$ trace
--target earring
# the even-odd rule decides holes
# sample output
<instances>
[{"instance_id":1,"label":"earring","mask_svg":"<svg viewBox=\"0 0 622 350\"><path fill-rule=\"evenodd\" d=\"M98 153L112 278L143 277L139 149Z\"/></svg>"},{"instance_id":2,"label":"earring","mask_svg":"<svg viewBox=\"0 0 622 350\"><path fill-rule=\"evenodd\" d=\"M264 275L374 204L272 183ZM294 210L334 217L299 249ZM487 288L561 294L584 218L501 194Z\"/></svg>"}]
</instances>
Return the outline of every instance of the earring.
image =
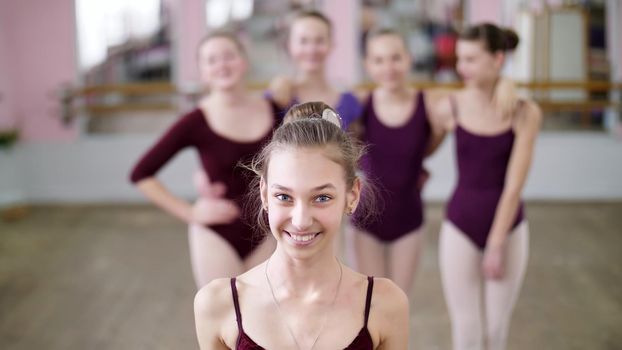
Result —
<instances>
[{"instance_id":1,"label":"earring","mask_svg":"<svg viewBox=\"0 0 622 350\"><path fill-rule=\"evenodd\" d=\"M348 208L347 212L346 210L346 215L351 216L353 215L353 210L352 208Z\"/></svg>"}]
</instances>

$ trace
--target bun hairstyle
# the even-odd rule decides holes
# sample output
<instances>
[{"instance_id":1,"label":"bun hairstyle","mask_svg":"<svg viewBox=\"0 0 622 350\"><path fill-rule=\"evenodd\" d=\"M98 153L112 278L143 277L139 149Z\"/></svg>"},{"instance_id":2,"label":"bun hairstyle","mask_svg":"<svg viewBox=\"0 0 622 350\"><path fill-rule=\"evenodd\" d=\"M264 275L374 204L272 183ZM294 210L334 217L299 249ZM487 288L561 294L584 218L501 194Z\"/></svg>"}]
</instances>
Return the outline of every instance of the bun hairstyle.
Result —
<instances>
[{"instance_id":1,"label":"bun hairstyle","mask_svg":"<svg viewBox=\"0 0 622 350\"><path fill-rule=\"evenodd\" d=\"M319 118L331 122L340 128L342 128L342 121L339 115L328 105L322 102L309 102L295 105L287 112L284 118L284 123L288 123L296 120L308 118Z\"/></svg>"},{"instance_id":2,"label":"bun hairstyle","mask_svg":"<svg viewBox=\"0 0 622 350\"><path fill-rule=\"evenodd\" d=\"M341 127L341 119L334 109L322 102L308 102L292 106L284 118L283 124L275 130L271 140L246 168L254 172L255 176L253 190L249 195L249 206L245 212L254 214L258 227L263 233L270 232L267 216L262 207L260 192L260 182L267 179L267 172L271 156L273 152L285 149L314 148L323 150L328 158L342 166L344 173L344 179L348 189L352 188L356 179L364 180L359 177L359 164L365 148L355 139L349 136ZM370 201L374 196L369 194L361 197L361 202ZM366 208L368 203L360 203L358 208ZM366 186L366 192L374 191ZM356 217L366 218L363 214Z\"/></svg>"},{"instance_id":3,"label":"bun hairstyle","mask_svg":"<svg viewBox=\"0 0 622 350\"><path fill-rule=\"evenodd\" d=\"M483 42L487 50L491 53L512 51L516 48L519 42L519 38L515 31L509 28L501 28L491 23L482 23L480 24L468 27L460 34L459 39L470 41L479 41Z\"/></svg>"}]
</instances>

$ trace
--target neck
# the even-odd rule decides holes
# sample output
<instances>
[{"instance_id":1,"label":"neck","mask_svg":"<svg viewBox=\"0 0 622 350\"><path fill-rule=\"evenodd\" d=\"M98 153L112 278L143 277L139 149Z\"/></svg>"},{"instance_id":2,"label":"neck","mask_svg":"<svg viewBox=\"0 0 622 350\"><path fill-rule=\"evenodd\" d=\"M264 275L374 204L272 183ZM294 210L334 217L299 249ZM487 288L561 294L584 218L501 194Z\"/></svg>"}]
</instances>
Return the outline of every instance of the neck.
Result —
<instances>
[{"instance_id":1,"label":"neck","mask_svg":"<svg viewBox=\"0 0 622 350\"><path fill-rule=\"evenodd\" d=\"M335 256L332 251L322 255L307 259L299 259L293 258L277 247L274 253L267 262L267 271L271 284L276 289L285 289L288 295L300 296L300 297L317 295L320 292L334 288L336 282L339 278L340 272L340 263Z\"/></svg>"},{"instance_id":2,"label":"neck","mask_svg":"<svg viewBox=\"0 0 622 350\"><path fill-rule=\"evenodd\" d=\"M215 90L211 91L207 97L207 99L213 102L218 104L231 105L238 105L246 98L248 93L246 87L242 85L236 85L230 89L224 90Z\"/></svg>"},{"instance_id":3,"label":"neck","mask_svg":"<svg viewBox=\"0 0 622 350\"><path fill-rule=\"evenodd\" d=\"M475 84L469 87L467 87L475 97L485 102L491 102L494 96L496 85L497 80L494 81L481 83L476 85Z\"/></svg>"},{"instance_id":4,"label":"neck","mask_svg":"<svg viewBox=\"0 0 622 350\"><path fill-rule=\"evenodd\" d=\"M377 93L383 97L394 100L401 100L410 99L412 94L412 89L405 83L395 87L386 87L380 86L376 88Z\"/></svg>"},{"instance_id":5,"label":"neck","mask_svg":"<svg viewBox=\"0 0 622 350\"><path fill-rule=\"evenodd\" d=\"M325 89L329 87L328 83L325 77L324 70L314 72L304 71L298 72L296 79L296 83L301 86L305 88L318 89Z\"/></svg>"}]
</instances>

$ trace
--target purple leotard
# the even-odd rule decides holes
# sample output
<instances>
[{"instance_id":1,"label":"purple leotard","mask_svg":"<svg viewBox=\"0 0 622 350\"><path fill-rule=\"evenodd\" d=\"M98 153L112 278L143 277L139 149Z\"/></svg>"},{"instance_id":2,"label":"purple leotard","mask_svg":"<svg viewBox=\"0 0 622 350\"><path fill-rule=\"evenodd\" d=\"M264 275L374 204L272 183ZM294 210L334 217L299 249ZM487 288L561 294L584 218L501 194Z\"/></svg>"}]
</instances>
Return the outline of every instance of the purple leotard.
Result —
<instances>
[{"instance_id":1,"label":"purple leotard","mask_svg":"<svg viewBox=\"0 0 622 350\"><path fill-rule=\"evenodd\" d=\"M382 205L382 211L374 221L360 221L355 214L354 221L356 226L370 233L383 242L391 242L419 228L423 223L423 207L420 190L417 185L422 169L423 160L430 136L430 129L424 97L424 93L420 91L416 95L416 105L411 117L403 126L395 127L386 126L378 120L373 103L373 93L365 104L363 115L364 131L363 141L369 145L369 149L362 161L363 168L367 174L380 188L379 194Z\"/></svg>"},{"instance_id":2,"label":"purple leotard","mask_svg":"<svg viewBox=\"0 0 622 350\"><path fill-rule=\"evenodd\" d=\"M370 313L374 281L373 277L368 277L368 285L366 297L364 316L364 323L360 331L349 345L342 350L369 350L373 349L373 341L370 333L368 329L368 321ZM238 336L235 349L238 350L266 350L262 346L258 345L252 338L245 333L242 322L241 312L236 284L236 278L231 278L230 283L238 328Z\"/></svg>"},{"instance_id":3,"label":"purple leotard","mask_svg":"<svg viewBox=\"0 0 622 350\"><path fill-rule=\"evenodd\" d=\"M363 107L357 98L350 92L343 92L340 96L339 100L335 108L337 112L341 117L344 130L346 130L350 124L361 116L363 111Z\"/></svg>"},{"instance_id":4,"label":"purple leotard","mask_svg":"<svg viewBox=\"0 0 622 350\"><path fill-rule=\"evenodd\" d=\"M143 179L155 176L160 169L181 150L187 147L192 147L197 150L203 169L208 175L211 181L224 183L227 189L224 197L234 201L239 207L243 208L244 195L248 194L250 177L243 174L244 170L238 167L238 162L250 160L272 136L272 130L257 141L247 142L233 141L214 132L210 127L203 112L199 109L195 109L182 117L170 127L166 133L141 158L132 171L130 177L131 182L136 183ZM238 218L232 224L222 224L209 226L217 233L230 243L242 259L249 255L261 241L256 236L251 227ZM276 126L278 121L279 108L275 105L271 104Z\"/></svg>"},{"instance_id":5,"label":"purple leotard","mask_svg":"<svg viewBox=\"0 0 622 350\"><path fill-rule=\"evenodd\" d=\"M455 101L452 97L451 102L456 125L455 135L456 139L456 151L458 167L458 182L447 208L447 219L465 234L481 251L485 248L489 233L493 223L498 203L504 188L506 173L514 142L515 136L512 128L506 131L493 135L482 135L473 133L462 127L459 121L457 106ZM522 201L514 218L513 229L524 219L524 207Z\"/></svg>"}]
</instances>

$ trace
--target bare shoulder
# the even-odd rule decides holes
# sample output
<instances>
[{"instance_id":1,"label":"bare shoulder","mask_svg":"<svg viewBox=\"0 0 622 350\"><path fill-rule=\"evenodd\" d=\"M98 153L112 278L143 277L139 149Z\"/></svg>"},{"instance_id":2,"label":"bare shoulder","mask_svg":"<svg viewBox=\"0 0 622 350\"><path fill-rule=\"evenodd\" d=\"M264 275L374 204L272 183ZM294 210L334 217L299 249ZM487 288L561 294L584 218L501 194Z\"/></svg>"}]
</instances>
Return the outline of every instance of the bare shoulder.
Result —
<instances>
[{"instance_id":1,"label":"bare shoulder","mask_svg":"<svg viewBox=\"0 0 622 350\"><path fill-rule=\"evenodd\" d=\"M405 349L408 347L409 319L409 305L407 296L397 285L390 280L385 278L375 278L372 300L372 306L369 323L369 328L373 338L378 339L378 349Z\"/></svg>"},{"instance_id":2,"label":"bare shoulder","mask_svg":"<svg viewBox=\"0 0 622 350\"><path fill-rule=\"evenodd\" d=\"M280 106L287 106L293 98L294 92L294 85L293 81L289 77L282 75L273 78L269 83L268 90L271 95L273 100Z\"/></svg>"},{"instance_id":3,"label":"bare shoulder","mask_svg":"<svg viewBox=\"0 0 622 350\"><path fill-rule=\"evenodd\" d=\"M530 132L536 132L540 129L543 119L543 115L541 110L537 103L529 99L524 100L520 109L516 115L515 126L516 130L519 132L525 131Z\"/></svg>"},{"instance_id":4,"label":"bare shoulder","mask_svg":"<svg viewBox=\"0 0 622 350\"><path fill-rule=\"evenodd\" d=\"M435 91L428 92L426 101L429 119L433 125L445 130L451 130L453 127L453 120L454 122L453 114L454 112L451 99L452 99L452 93L447 90L433 90Z\"/></svg>"},{"instance_id":5,"label":"bare shoulder","mask_svg":"<svg viewBox=\"0 0 622 350\"><path fill-rule=\"evenodd\" d=\"M229 349L226 343L231 343L232 336L230 335L231 331L227 331L227 326L235 316L233 303L231 295L230 279L215 279L199 290L195 297L194 303L195 323L198 341L201 349Z\"/></svg>"},{"instance_id":6,"label":"bare shoulder","mask_svg":"<svg viewBox=\"0 0 622 350\"><path fill-rule=\"evenodd\" d=\"M231 311L233 307L232 296L230 284L230 279L226 278L222 278L213 280L199 290L195 296L194 303L195 317L218 323L224 319Z\"/></svg>"},{"instance_id":7,"label":"bare shoulder","mask_svg":"<svg viewBox=\"0 0 622 350\"><path fill-rule=\"evenodd\" d=\"M404 292L392 281L386 278L374 278L373 300L374 304L383 315L390 317L399 315L404 312L408 313L408 298Z\"/></svg>"}]
</instances>

